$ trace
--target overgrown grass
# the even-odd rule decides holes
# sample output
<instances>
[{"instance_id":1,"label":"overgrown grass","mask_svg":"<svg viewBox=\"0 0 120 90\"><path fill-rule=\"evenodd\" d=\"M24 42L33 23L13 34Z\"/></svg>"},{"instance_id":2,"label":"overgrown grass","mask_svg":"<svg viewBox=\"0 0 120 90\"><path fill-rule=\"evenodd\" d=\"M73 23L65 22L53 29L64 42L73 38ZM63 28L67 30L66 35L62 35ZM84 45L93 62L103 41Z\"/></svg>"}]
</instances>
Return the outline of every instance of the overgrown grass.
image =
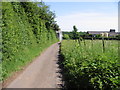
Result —
<instances>
[{"instance_id":1,"label":"overgrown grass","mask_svg":"<svg viewBox=\"0 0 120 90\"><path fill-rule=\"evenodd\" d=\"M94 41L89 40L81 41L80 44L76 41L70 40L66 41L63 41L61 47L61 53L64 58L64 62L63 63L65 71L64 73L66 82L66 87L69 88L85 89L102 90L108 90L115 89L119 88L120 84L120 67L118 53L118 41L105 41L105 50L103 53L103 45L101 40L92 40Z\"/></svg>"}]
</instances>

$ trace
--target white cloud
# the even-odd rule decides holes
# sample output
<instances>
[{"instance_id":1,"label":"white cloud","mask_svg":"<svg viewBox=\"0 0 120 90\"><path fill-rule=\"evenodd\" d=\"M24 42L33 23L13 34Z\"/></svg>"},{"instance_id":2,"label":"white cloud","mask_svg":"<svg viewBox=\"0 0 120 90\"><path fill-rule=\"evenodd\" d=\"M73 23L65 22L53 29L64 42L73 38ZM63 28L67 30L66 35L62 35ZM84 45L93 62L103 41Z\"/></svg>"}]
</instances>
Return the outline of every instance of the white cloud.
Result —
<instances>
[{"instance_id":1,"label":"white cloud","mask_svg":"<svg viewBox=\"0 0 120 90\"><path fill-rule=\"evenodd\" d=\"M118 18L117 14L116 16L109 15L108 13L108 15L103 13L77 13L75 14L76 13L64 16L57 17L56 20L59 25L62 31L63 30L72 30L73 25L76 25L80 32L81 31L96 30L108 30L112 28L118 30Z\"/></svg>"}]
</instances>

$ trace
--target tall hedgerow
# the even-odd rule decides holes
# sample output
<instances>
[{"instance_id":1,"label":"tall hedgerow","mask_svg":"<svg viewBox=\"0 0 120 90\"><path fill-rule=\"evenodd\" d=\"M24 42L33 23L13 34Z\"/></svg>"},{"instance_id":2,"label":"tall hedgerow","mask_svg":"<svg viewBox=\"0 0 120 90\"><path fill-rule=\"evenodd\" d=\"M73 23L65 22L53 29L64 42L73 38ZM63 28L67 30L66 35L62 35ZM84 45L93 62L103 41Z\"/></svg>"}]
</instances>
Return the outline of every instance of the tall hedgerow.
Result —
<instances>
[{"instance_id":1,"label":"tall hedgerow","mask_svg":"<svg viewBox=\"0 0 120 90\"><path fill-rule=\"evenodd\" d=\"M57 25L54 20L55 16L55 14L50 11L48 6L44 5L46 4L42 2L39 3L27 2L2 2L2 56L3 54L2 61L2 79L4 79L9 76L11 75L11 73L20 69L22 68L20 67L26 65L26 63L30 62L34 57L40 54L40 52L53 43L57 42L57 40L55 32L57 29L52 26Z\"/></svg>"}]
</instances>

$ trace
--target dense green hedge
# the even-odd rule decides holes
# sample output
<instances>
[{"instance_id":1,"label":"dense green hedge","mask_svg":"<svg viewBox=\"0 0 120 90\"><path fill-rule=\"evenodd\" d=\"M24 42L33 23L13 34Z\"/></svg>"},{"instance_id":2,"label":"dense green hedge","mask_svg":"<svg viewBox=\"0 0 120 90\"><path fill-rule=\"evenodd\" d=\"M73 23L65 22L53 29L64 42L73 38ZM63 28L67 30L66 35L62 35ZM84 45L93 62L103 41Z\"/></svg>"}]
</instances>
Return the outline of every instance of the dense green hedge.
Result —
<instances>
[{"instance_id":1,"label":"dense green hedge","mask_svg":"<svg viewBox=\"0 0 120 90\"><path fill-rule=\"evenodd\" d=\"M54 43L57 42L56 33L55 35L55 30L54 26L57 25L54 20L55 16L49 9L48 5L47 7L43 2L38 3L28 2L2 2L2 55L2 76L1 80L6 78L11 75L11 73L20 69L21 69L21 67L25 65L32 60L35 56L39 55L41 51L42 51L49 46Z\"/></svg>"},{"instance_id":2,"label":"dense green hedge","mask_svg":"<svg viewBox=\"0 0 120 90\"><path fill-rule=\"evenodd\" d=\"M63 74L65 82L65 89L67 90L71 89L80 90L119 90L120 88L120 66L118 49L118 45L119 41L107 40L104 41L105 47L105 51L103 52L102 40L89 40L81 41L80 43L74 40L65 40L67 41L62 41L61 48L61 57L63 61L62 66L63 64Z\"/></svg>"}]
</instances>

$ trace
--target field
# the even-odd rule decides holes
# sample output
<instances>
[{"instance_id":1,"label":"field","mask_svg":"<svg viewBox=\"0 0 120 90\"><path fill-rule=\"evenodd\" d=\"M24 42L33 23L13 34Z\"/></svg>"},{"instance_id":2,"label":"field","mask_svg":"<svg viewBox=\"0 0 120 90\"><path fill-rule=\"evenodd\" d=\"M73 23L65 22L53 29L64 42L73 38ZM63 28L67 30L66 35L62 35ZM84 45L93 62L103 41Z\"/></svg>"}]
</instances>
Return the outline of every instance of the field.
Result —
<instances>
[{"instance_id":1,"label":"field","mask_svg":"<svg viewBox=\"0 0 120 90\"><path fill-rule=\"evenodd\" d=\"M104 90L118 89L120 85L120 68L118 52L118 42L120 42L120 41L106 40L107 41L97 40L84 40L79 42L74 40L64 40L66 41L62 41L61 48L61 55L64 60L63 63L64 70L65 84L67 88L76 88L81 89Z\"/></svg>"}]
</instances>

